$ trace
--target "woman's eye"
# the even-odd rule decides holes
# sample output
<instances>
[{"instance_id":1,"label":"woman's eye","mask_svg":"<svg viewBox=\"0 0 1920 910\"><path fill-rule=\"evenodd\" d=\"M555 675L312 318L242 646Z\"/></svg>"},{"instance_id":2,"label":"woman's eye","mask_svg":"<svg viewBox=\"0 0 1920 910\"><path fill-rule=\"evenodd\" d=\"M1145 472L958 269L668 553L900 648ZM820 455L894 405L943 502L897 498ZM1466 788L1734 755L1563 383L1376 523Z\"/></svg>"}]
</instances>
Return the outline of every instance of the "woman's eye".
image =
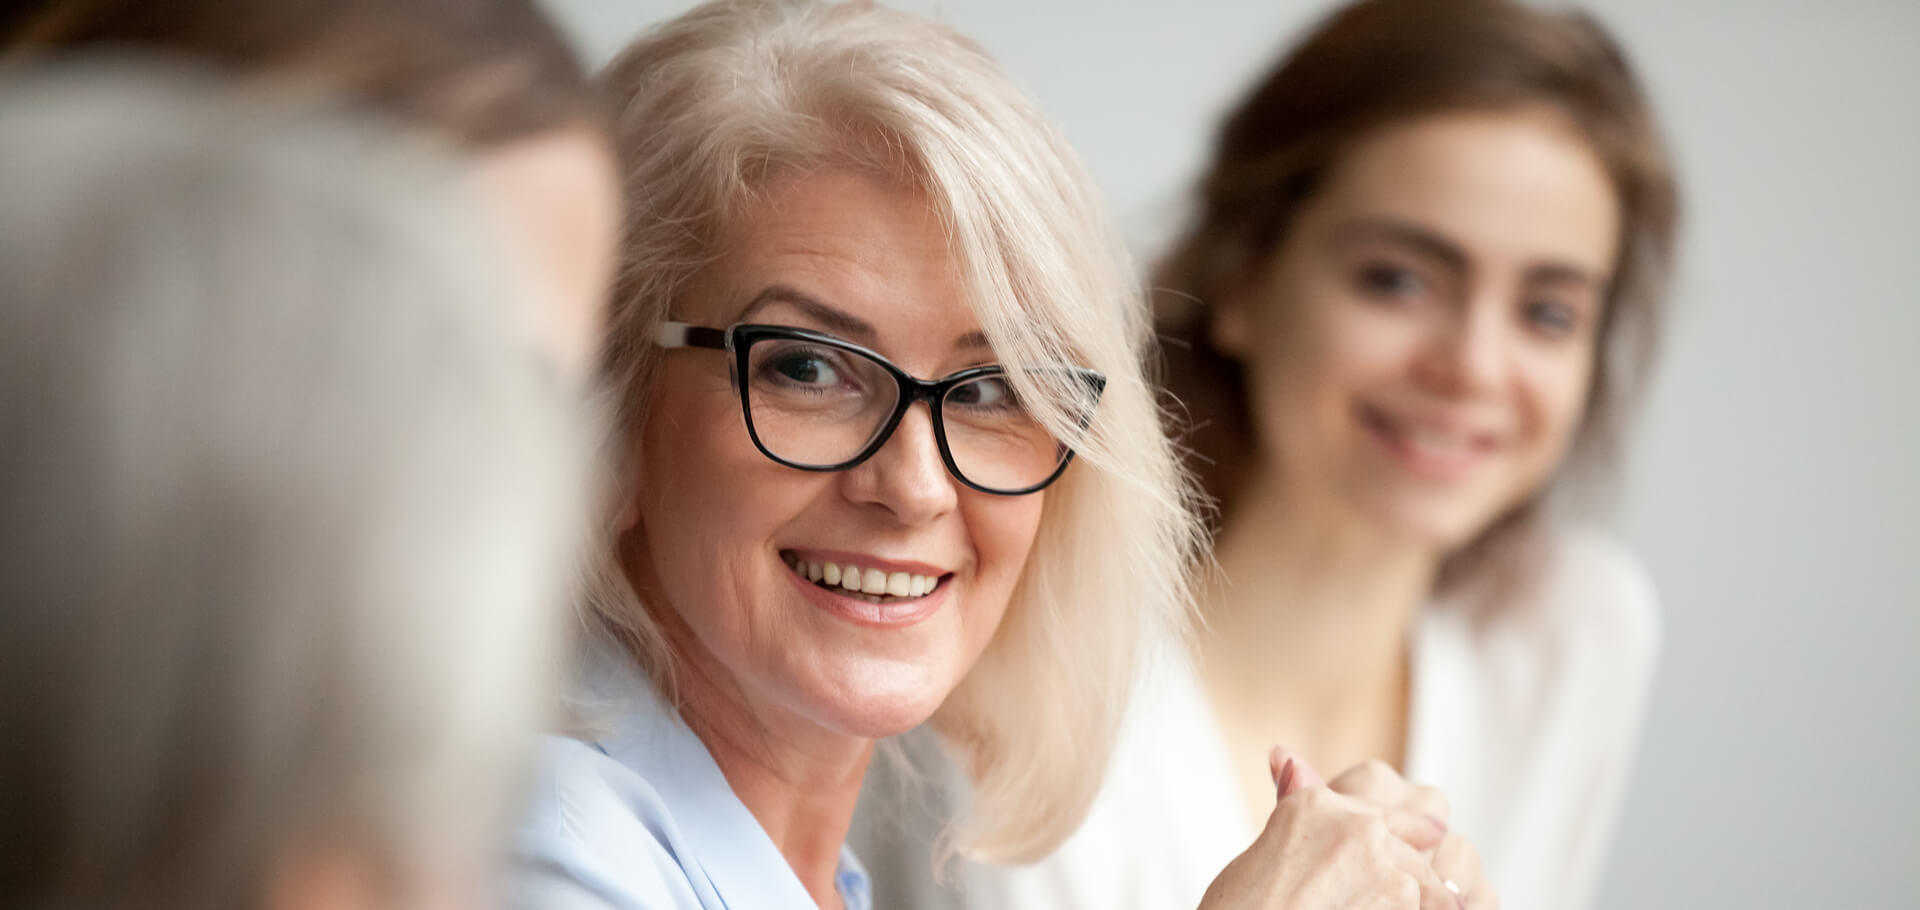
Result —
<instances>
[{"instance_id":1,"label":"woman's eye","mask_svg":"<svg viewBox=\"0 0 1920 910\"><path fill-rule=\"evenodd\" d=\"M798 356L789 355L774 362L774 368L786 378L796 382L807 384L831 384L837 381L837 375L831 366L817 358L802 355Z\"/></svg>"},{"instance_id":2,"label":"woman's eye","mask_svg":"<svg viewBox=\"0 0 1920 910\"><path fill-rule=\"evenodd\" d=\"M968 383L953 390L949 397L955 404L978 408L1001 407L1011 404L1015 399L1011 388L1003 378L987 378Z\"/></svg>"},{"instance_id":3,"label":"woman's eye","mask_svg":"<svg viewBox=\"0 0 1920 910\"><path fill-rule=\"evenodd\" d=\"M802 346L775 353L764 364L763 369L770 371L777 380L785 384L797 386L822 387L838 386L851 377L843 375L838 358L823 350Z\"/></svg>"},{"instance_id":4,"label":"woman's eye","mask_svg":"<svg viewBox=\"0 0 1920 910\"><path fill-rule=\"evenodd\" d=\"M1557 336L1569 334L1579 327L1579 314L1575 307L1559 301L1539 300L1527 302L1523 307L1523 315L1528 325L1543 333Z\"/></svg>"},{"instance_id":5,"label":"woman's eye","mask_svg":"<svg viewBox=\"0 0 1920 910\"><path fill-rule=\"evenodd\" d=\"M1370 296L1378 298L1402 298L1421 295L1427 292L1426 284L1413 270L1386 264L1371 264L1361 268L1357 276L1357 282L1361 290Z\"/></svg>"}]
</instances>

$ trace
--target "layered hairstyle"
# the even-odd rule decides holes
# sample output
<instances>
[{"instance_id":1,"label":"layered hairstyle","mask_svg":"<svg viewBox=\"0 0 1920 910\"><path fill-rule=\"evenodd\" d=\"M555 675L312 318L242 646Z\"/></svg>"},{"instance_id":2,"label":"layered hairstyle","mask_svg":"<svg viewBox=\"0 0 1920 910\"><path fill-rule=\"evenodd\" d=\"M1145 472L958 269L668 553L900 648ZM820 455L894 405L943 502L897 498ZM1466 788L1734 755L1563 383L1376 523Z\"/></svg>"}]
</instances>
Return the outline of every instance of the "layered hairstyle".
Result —
<instances>
[{"instance_id":1,"label":"layered hairstyle","mask_svg":"<svg viewBox=\"0 0 1920 910\"><path fill-rule=\"evenodd\" d=\"M1185 407L1188 438L1205 488L1228 516L1257 450L1242 367L1211 344L1211 305L1251 280L1286 240L1294 215L1316 193L1347 151L1388 125L1453 111L1545 108L1564 116L1605 166L1621 211L1621 244L1596 338L1595 373L1580 430L1556 484L1580 480L1590 491L1606 488L1606 467L1616 463L1628 412L1644 388L1656 352L1676 238L1679 203L1675 176L1650 103L1622 48L1596 20L1581 12L1542 9L1512 0L1362 0L1339 9L1314 28L1264 76L1227 117L1200 185L1195 216L1153 275L1159 324L1168 338L1168 388ZM1441 575L1444 590L1489 571L1512 578L1537 527L1545 492L1494 520L1489 529L1448 558Z\"/></svg>"},{"instance_id":2,"label":"layered hairstyle","mask_svg":"<svg viewBox=\"0 0 1920 910\"><path fill-rule=\"evenodd\" d=\"M941 219L957 271L993 350L1040 419L1064 438L1078 439L1076 465L1047 493L1037 540L1002 624L981 658L931 721L974 781L973 812L950 829L949 843L984 859L1028 859L1043 855L1075 828L1099 787L1144 643L1177 634L1186 617L1186 576L1198 537L1191 494L1141 365L1152 339L1145 297L1086 171L1063 140L977 45L940 25L866 3L717 0L686 13L632 44L603 74L624 166L629 222L604 366L623 438L636 438L644 422L658 357L652 339L689 287L720 254L739 219L772 184L800 175L840 170L902 181L924 193ZM610 556L591 611L665 687L674 655ZM1092 366L1109 380L1089 427L1082 431L1084 388L1046 365Z\"/></svg>"},{"instance_id":3,"label":"layered hairstyle","mask_svg":"<svg viewBox=\"0 0 1920 910\"><path fill-rule=\"evenodd\" d=\"M262 906L278 865L307 847L350 855L403 882L484 831L504 832L529 743L555 688L569 590L589 538L590 428L568 386L513 328L505 252L474 234L454 163L421 154L421 143L332 113L239 105L228 90L169 70L54 67L0 86L0 419L0 721L10 742L0 758L0 905L38 910L223 910ZM479 863L500 845L472 840Z\"/></svg>"},{"instance_id":4,"label":"layered hairstyle","mask_svg":"<svg viewBox=\"0 0 1920 910\"><path fill-rule=\"evenodd\" d=\"M430 126L463 147L488 148L567 126L600 124L603 117L580 63L562 34L532 0L253 0L242 3L208 0L30 0L0 14L0 54L22 62L78 51L184 56L234 73L343 97L407 122Z\"/></svg>"}]
</instances>

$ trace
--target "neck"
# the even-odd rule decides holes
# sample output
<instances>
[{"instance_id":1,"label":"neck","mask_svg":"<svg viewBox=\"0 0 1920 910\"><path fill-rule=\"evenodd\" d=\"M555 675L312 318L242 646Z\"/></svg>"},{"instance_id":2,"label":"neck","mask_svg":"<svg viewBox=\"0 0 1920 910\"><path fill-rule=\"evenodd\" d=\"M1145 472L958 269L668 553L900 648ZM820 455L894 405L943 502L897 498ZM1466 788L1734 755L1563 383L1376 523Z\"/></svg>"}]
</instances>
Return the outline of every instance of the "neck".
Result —
<instances>
[{"instance_id":1,"label":"neck","mask_svg":"<svg viewBox=\"0 0 1920 910\"><path fill-rule=\"evenodd\" d=\"M1369 709L1405 693L1408 634L1431 590L1440 558L1432 547L1388 532L1321 493L1265 475L1249 484L1215 548L1220 571L1202 593L1207 628L1199 638L1200 661L1211 679L1224 683L1226 691L1242 691L1308 728L1337 724L1339 719L1367 715Z\"/></svg>"},{"instance_id":2,"label":"neck","mask_svg":"<svg viewBox=\"0 0 1920 910\"><path fill-rule=\"evenodd\" d=\"M696 644L679 652L688 658L675 662L675 676L681 698L681 715L707 748L737 797L758 821L819 907L832 909L842 906L836 882L839 860L875 741L829 731L784 707L753 700Z\"/></svg>"}]
</instances>

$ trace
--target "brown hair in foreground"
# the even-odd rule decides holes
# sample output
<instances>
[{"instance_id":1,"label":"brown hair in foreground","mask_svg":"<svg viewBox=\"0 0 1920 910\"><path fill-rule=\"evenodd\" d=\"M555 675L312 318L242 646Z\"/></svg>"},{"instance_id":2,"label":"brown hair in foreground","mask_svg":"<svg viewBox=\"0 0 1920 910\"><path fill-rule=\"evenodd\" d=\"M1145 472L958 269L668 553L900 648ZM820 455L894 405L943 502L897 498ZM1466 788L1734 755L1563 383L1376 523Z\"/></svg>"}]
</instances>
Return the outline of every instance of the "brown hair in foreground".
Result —
<instances>
[{"instance_id":1,"label":"brown hair in foreground","mask_svg":"<svg viewBox=\"0 0 1920 910\"><path fill-rule=\"evenodd\" d=\"M578 123L604 122L581 64L561 33L531 0L247 0L51 0L27 3L0 15L0 54L9 62L77 51L190 57L249 76L261 76L342 95L405 121L430 124L462 145L484 149Z\"/></svg>"}]
</instances>

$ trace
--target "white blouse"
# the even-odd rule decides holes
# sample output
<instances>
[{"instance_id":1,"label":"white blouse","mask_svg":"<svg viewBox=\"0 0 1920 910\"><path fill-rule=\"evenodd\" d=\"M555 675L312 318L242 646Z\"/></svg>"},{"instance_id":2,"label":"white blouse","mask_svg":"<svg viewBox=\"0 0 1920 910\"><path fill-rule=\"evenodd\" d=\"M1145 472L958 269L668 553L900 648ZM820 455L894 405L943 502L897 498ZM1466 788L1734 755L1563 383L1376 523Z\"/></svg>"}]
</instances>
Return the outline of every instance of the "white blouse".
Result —
<instances>
[{"instance_id":1,"label":"white blouse","mask_svg":"<svg viewBox=\"0 0 1920 910\"><path fill-rule=\"evenodd\" d=\"M1436 603L1423 613L1414 637L1407 777L1438 786L1451 801L1451 826L1473 840L1504 906L1516 910L1580 910L1591 903L1637 739L1658 646L1658 607L1648 576L1625 551L1598 535L1570 530L1554 541L1540 583L1525 600L1501 604ZM1185 910L1196 906L1214 877L1255 839L1225 744L1199 680L1184 657L1168 657L1148 668L1105 782L1086 822L1054 855L1030 867L997 867L956 859L937 883L928 859L953 797L917 795L895 770L882 766L870 777L851 844L868 862L877 907L893 910L1129 910ZM927 749L921 742L909 747L923 763Z\"/></svg>"}]
</instances>

